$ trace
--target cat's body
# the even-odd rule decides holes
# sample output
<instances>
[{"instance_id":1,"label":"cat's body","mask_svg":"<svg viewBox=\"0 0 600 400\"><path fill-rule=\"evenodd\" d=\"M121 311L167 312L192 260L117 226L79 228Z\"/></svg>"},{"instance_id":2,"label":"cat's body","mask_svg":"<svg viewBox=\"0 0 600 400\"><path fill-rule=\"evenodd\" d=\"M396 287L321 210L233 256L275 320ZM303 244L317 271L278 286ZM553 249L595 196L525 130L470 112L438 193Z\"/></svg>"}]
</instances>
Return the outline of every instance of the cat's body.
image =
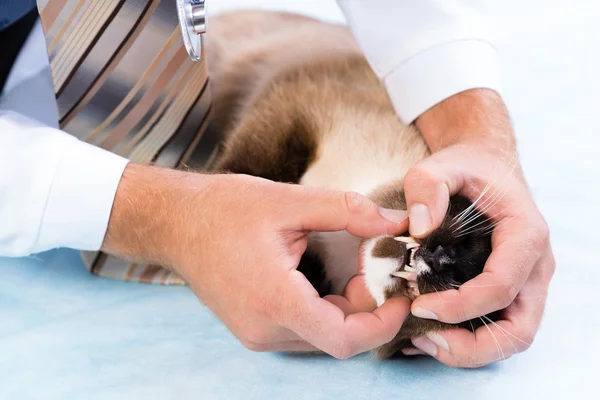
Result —
<instances>
[{"instance_id":1,"label":"cat's body","mask_svg":"<svg viewBox=\"0 0 600 400\"><path fill-rule=\"evenodd\" d=\"M428 147L416 128L402 123L397 116L382 84L372 70L346 27L324 23L308 18L289 14L247 11L220 15L212 20L206 48L216 127L227 135L226 144L215 165L216 171L250 174L277 181L301 184L312 187L357 192L388 208L406 209L403 187L403 178L412 165L429 155ZM313 233L309 236L309 248L299 267L322 295L342 292L349 279L356 274L358 267L360 239L343 232ZM407 252L406 245L391 238L376 238L366 242L362 254L368 288L380 305L388 297L410 294L405 280L393 277L390 273L403 269ZM420 320L411 316L407 320L401 332L392 343L379 349L380 357L389 357L410 344L409 338L447 326L438 322ZM457 198L454 213L453 218L470 205ZM436 288L434 284L429 290L422 279L419 284L422 293ZM487 252L487 238L476 244ZM431 268L424 266L422 273L431 273ZM426 246L420 252L424 254Z\"/></svg>"}]
</instances>

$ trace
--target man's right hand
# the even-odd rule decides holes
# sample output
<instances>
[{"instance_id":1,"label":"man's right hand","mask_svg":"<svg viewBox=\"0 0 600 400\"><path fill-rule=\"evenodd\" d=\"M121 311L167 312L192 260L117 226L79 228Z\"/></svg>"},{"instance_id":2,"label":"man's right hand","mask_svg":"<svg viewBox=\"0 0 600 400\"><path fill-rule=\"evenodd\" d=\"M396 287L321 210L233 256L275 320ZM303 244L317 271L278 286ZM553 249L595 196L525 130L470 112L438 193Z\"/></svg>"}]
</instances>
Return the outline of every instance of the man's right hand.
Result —
<instances>
[{"instance_id":1,"label":"man's right hand","mask_svg":"<svg viewBox=\"0 0 600 400\"><path fill-rule=\"evenodd\" d=\"M103 250L107 252L135 260L156 263L171 267L186 280L199 298L218 316L247 348L258 351L302 351L319 349L341 360L377 347L391 340L400 329L410 307L408 299L392 299L371 313L364 312L354 313L355 309L343 296L328 296L323 300L301 273L295 270L307 245L307 234L312 231L333 231L346 230L355 236L370 237L407 231L406 212L381 209L359 194L317 190L295 185L282 184L243 175L203 175L129 164L118 189Z\"/></svg>"}]
</instances>

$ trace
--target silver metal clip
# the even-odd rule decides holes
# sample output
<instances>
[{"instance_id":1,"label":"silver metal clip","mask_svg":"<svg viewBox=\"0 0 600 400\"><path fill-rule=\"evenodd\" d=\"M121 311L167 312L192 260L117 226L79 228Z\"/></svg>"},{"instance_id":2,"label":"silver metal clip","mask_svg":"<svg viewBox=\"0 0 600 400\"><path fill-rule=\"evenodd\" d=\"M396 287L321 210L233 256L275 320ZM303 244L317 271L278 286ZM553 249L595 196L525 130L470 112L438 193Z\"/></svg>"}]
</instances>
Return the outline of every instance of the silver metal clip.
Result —
<instances>
[{"instance_id":1,"label":"silver metal clip","mask_svg":"<svg viewBox=\"0 0 600 400\"><path fill-rule=\"evenodd\" d=\"M203 44L204 46L204 38L203 36L206 31L206 0L177 0L177 8L180 28L184 45L188 54L193 61L197 61L201 59Z\"/></svg>"}]
</instances>

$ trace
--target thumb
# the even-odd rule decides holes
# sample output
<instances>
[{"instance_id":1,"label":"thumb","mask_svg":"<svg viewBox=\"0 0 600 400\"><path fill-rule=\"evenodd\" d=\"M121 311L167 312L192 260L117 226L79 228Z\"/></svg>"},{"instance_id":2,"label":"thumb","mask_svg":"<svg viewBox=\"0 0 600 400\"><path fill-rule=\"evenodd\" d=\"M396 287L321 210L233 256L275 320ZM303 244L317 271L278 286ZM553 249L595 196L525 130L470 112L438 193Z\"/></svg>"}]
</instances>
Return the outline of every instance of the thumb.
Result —
<instances>
[{"instance_id":1,"label":"thumb","mask_svg":"<svg viewBox=\"0 0 600 400\"><path fill-rule=\"evenodd\" d=\"M355 236L366 238L387 234L395 234L406 232L408 228L408 216L405 210L393 210L382 208L364 196L357 193L332 191L326 191L301 187L297 197L287 203L290 208L288 215L294 215L291 228L296 230L309 231L340 231L345 230Z\"/></svg>"},{"instance_id":2,"label":"thumb","mask_svg":"<svg viewBox=\"0 0 600 400\"><path fill-rule=\"evenodd\" d=\"M450 195L455 194L461 186L460 176L450 173L454 169L446 167L434 160L435 155L422 161L410 169L405 178L404 188L409 216L409 230L411 235L418 238L424 237L440 226L447 211Z\"/></svg>"}]
</instances>

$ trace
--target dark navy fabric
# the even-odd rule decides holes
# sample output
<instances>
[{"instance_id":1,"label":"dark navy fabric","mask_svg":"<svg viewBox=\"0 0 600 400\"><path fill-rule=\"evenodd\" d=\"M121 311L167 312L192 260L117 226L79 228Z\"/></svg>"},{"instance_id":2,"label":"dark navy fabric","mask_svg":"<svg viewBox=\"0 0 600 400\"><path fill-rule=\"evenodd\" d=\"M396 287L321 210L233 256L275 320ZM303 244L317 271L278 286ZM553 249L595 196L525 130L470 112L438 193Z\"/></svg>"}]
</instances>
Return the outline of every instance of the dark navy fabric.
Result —
<instances>
[{"instance_id":1,"label":"dark navy fabric","mask_svg":"<svg viewBox=\"0 0 600 400\"><path fill-rule=\"evenodd\" d=\"M0 31L8 27L23 17L34 8L36 7L36 0L0 0Z\"/></svg>"},{"instance_id":2,"label":"dark navy fabric","mask_svg":"<svg viewBox=\"0 0 600 400\"><path fill-rule=\"evenodd\" d=\"M37 20L38 16L35 0L0 0L0 96L15 60L28 36Z\"/></svg>"}]
</instances>

